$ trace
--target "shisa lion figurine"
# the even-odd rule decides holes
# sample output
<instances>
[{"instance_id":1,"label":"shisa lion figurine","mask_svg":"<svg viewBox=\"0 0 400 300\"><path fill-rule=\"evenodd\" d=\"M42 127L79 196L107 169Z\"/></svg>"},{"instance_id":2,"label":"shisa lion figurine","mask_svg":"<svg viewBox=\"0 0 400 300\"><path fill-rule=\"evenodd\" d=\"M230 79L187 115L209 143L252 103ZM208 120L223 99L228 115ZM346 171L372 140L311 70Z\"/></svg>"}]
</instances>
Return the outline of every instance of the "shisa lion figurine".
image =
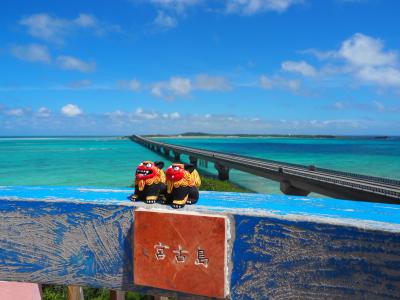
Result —
<instances>
[{"instance_id":1,"label":"shisa lion figurine","mask_svg":"<svg viewBox=\"0 0 400 300\"><path fill-rule=\"evenodd\" d=\"M159 199L163 202L165 202L166 181L164 172L162 169L165 163L161 161L156 162L148 161L144 161L140 163L136 170L135 177L135 191L131 198L132 201L143 201L149 204L153 204Z\"/></svg>"},{"instance_id":2,"label":"shisa lion figurine","mask_svg":"<svg viewBox=\"0 0 400 300\"><path fill-rule=\"evenodd\" d=\"M201 180L198 173L195 169L193 165L189 164L174 163L166 170L167 182L167 197L173 208L181 208L188 204L194 204L198 201L199 195L199 188L201 184Z\"/></svg>"}]
</instances>

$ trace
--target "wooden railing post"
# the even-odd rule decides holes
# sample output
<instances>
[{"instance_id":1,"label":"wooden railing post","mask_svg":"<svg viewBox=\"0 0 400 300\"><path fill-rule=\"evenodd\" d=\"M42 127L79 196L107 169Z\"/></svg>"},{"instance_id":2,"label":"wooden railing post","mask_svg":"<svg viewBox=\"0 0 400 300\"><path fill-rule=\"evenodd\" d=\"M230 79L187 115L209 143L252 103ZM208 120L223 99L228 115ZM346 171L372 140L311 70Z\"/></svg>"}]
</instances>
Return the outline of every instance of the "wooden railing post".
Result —
<instances>
[{"instance_id":1,"label":"wooden railing post","mask_svg":"<svg viewBox=\"0 0 400 300\"><path fill-rule=\"evenodd\" d=\"M83 291L82 287L80 286L70 285L69 287L68 285L67 299L70 300L84 300Z\"/></svg>"},{"instance_id":2,"label":"wooden railing post","mask_svg":"<svg viewBox=\"0 0 400 300\"><path fill-rule=\"evenodd\" d=\"M125 292L123 291L110 290L110 300L124 300L125 298Z\"/></svg>"}]
</instances>

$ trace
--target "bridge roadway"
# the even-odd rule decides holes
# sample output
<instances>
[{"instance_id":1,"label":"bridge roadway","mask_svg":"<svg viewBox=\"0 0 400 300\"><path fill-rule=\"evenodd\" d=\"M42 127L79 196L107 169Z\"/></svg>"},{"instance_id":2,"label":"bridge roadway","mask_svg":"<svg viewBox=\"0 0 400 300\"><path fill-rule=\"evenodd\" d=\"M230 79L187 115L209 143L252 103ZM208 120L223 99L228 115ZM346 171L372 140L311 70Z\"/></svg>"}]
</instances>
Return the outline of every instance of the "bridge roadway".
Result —
<instances>
[{"instance_id":1,"label":"bridge roadway","mask_svg":"<svg viewBox=\"0 0 400 300\"><path fill-rule=\"evenodd\" d=\"M229 179L229 169L235 169L252 174L280 182L280 189L284 194L305 196L312 192L335 198L344 199L387 203L400 204L400 180L389 179L333 170L318 168L314 166L307 166L249 157L221 152L204 150L164 143L145 138L134 134L130 139L150 149L166 156L171 159L171 152L173 152L172 158L176 161L180 161L180 154L188 155L190 162L196 165L199 159L209 162L213 162L218 172L219 179L224 180Z\"/></svg>"}]
</instances>

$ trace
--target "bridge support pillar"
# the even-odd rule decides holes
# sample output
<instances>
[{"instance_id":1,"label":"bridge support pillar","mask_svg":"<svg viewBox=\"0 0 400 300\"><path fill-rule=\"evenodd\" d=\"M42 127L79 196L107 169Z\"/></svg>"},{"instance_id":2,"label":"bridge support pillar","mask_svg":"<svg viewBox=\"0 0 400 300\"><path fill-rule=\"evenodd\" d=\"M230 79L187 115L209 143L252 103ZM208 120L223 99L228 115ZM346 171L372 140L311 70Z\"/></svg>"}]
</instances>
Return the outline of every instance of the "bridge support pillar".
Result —
<instances>
[{"instance_id":1,"label":"bridge support pillar","mask_svg":"<svg viewBox=\"0 0 400 300\"><path fill-rule=\"evenodd\" d=\"M306 196L311 192L294 186L289 182L291 181L281 181L280 184L280 188L281 192L287 195Z\"/></svg>"},{"instance_id":2,"label":"bridge support pillar","mask_svg":"<svg viewBox=\"0 0 400 300\"><path fill-rule=\"evenodd\" d=\"M180 153L174 151L174 161L176 162L180 162Z\"/></svg>"},{"instance_id":3,"label":"bridge support pillar","mask_svg":"<svg viewBox=\"0 0 400 300\"><path fill-rule=\"evenodd\" d=\"M164 154L167 156L171 155L170 154L170 149L165 147L164 148Z\"/></svg>"},{"instance_id":4,"label":"bridge support pillar","mask_svg":"<svg viewBox=\"0 0 400 300\"><path fill-rule=\"evenodd\" d=\"M215 167L218 172L218 179L221 180L229 180L229 167L224 166L218 163L215 163Z\"/></svg>"},{"instance_id":5,"label":"bridge support pillar","mask_svg":"<svg viewBox=\"0 0 400 300\"><path fill-rule=\"evenodd\" d=\"M195 157L189 156L189 160L192 165L194 165L194 167L197 167L197 158Z\"/></svg>"}]
</instances>

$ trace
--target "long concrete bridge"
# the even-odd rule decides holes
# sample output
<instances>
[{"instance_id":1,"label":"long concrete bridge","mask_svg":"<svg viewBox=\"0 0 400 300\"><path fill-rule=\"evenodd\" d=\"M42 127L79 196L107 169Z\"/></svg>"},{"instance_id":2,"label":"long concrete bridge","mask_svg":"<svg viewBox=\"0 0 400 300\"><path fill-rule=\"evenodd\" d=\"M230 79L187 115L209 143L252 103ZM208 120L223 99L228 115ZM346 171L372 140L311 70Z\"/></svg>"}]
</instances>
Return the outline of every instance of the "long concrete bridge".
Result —
<instances>
[{"instance_id":1,"label":"long concrete bridge","mask_svg":"<svg viewBox=\"0 0 400 300\"><path fill-rule=\"evenodd\" d=\"M197 149L190 147L180 146L156 141L136 135L132 135L130 139L148 148L176 161L180 161L182 155L188 155L190 163L197 165L198 160L202 160L208 162L212 162L217 170L219 179L224 180L229 179L229 169L235 169L279 182L281 191L285 194L292 195L305 196L312 192L335 198L375 202L400 204L400 180L389 179L333 170L325 169L313 166L307 166L262 159L220 152Z\"/></svg>"}]
</instances>

